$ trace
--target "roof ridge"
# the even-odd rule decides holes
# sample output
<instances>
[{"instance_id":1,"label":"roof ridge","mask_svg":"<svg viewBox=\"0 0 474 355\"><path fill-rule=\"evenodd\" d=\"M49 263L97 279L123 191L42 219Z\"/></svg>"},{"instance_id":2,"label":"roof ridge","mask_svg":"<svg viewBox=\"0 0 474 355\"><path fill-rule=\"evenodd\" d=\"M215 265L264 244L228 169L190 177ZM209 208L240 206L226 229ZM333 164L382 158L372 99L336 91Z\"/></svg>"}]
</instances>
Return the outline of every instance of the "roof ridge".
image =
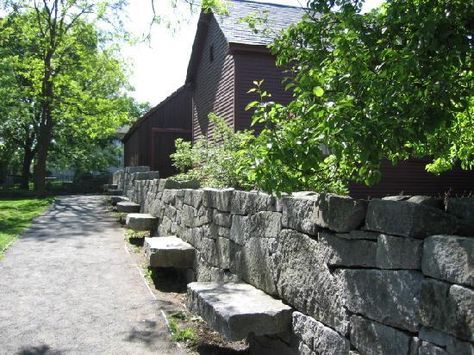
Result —
<instances>
[{"instance_id":1,"label":"roof ridge","mask_svg":"<svg viewBox=\"0 0 474 355\"><path fill-rule=\"evenodd\" d=\"M290 5L280 4L268 2L264 2L253 0L227 0L225 1L231 2L250 3L262 5L265 5L277 7L290 8L301 9L305 9L305 7L304 6L300 6Z\"/></svg>"}]
</instances>

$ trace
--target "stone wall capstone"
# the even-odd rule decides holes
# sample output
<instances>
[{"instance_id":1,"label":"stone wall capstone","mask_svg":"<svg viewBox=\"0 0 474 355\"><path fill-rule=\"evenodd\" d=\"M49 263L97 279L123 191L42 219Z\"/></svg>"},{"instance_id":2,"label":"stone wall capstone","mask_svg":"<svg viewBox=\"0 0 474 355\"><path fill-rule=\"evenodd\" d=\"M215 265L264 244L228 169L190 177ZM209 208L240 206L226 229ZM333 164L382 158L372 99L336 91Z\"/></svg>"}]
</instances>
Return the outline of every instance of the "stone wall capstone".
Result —
<instances>
[{"instance_id":1,"label":"stone wall capstone","mask_svg":"<svg viewBox=\"0 0 474 355\"><path fill-rule=\"evenodd\" d=\"M474 355L474 241L472 213L474 209L474 198L448 200L445 207L440 200L420 196L363 201L335 195L301 192L279 198L255 191L249 192L226 189L197 188L196 182L179 182L161 179L147 179L143 171L129 171L114 175L114 183L122 183L125 195L142 206L142 211L159 218L157 237L175 235L194 246L197 255L193 269L196 281L244 281L285 302L294 309L291 333L274 337L253 339L251 343L265 344L275 354L402 354L408 355L439 354Z\"/></svg>"}]
</instances>

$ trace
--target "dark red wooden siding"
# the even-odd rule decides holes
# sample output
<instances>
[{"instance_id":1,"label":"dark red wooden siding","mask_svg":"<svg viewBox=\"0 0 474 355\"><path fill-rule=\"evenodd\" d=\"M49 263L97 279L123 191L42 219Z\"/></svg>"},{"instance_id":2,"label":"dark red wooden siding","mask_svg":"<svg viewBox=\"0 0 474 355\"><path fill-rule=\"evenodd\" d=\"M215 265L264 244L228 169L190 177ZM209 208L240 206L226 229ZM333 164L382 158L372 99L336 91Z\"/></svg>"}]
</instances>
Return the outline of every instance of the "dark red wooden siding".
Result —
<instances>
[{"instance_id":1,"label":"dark red wooden siding","mask_svg":"<svg viewBox=\"0 0 474 355\"><path fill-rule=\"evenodd\" d=\"M207 35L200 47L200 57L193 83L193 140L203 136L207 136L212 133L212 124L209 123L208 114L213 112L224 119L230 127L234 127L234 61L232 55L229 54L229 46L215 18L212 15L209 20L209 26ZM211 61L211 48L212 46L213 57Z\"/></svg>"},{"instance_id":2,"label":"dark red wooden siding","mask_svg":"<svg viewBox=\"0 0 474 355\"><path fill-rule=\"evenodd\" d=\"M429 195L440 196L449 191L453 195L464 194L474 192L474 171L466 171L456 168L449 172L436 176L425 171L425 166L428 160L424 159L411 160L400 162L397 166L393 166L387 161L382 162L382 180L377 184L371 187L359 184L351 184L350 189L350 195L357 198L380 197L403 194L408 195Z\"/></svg>"},{"instance_id":3,"label":"dark red wooden siding","mask_svg":"<svg viewBox=\"0 0 474 355\"><path fill-rule=\"evenodd\" d=\"M176 173L171 164L169 155L175 151L174 140L179 137L187 140L191 140L192 111L191 104L191 95L188 89L181 88L169 97L152 109L138 120L131 128L123 140L124 144L124 166L134 166L143 165L148 166L153 170L159 170L161 176L166 177Z\"/></svg>"},{"instance_id":4,"label":"dark red wooden siding","mask_svg":"<svg viewBox=\"0 0 474 355\"><path fill-rule=\"evenodd\" d=\"M291 100L292 96L291 92L285 91L282 82L285 76L284 72L275 66L275 57L267 52L257 51L254 52L241 50L234 50L235 72L236 77L235 82L235 115L236 129L239 130L250 128L253 111L246 111L245 108L249 102L259 99L255 93L248 93L249 89L255 86L252 82L263 80L263 89L272 94L271 100L279 103L286 104ZM253 128L258 132L261 128L257 126Z\"/></svg>"}]
</instances>

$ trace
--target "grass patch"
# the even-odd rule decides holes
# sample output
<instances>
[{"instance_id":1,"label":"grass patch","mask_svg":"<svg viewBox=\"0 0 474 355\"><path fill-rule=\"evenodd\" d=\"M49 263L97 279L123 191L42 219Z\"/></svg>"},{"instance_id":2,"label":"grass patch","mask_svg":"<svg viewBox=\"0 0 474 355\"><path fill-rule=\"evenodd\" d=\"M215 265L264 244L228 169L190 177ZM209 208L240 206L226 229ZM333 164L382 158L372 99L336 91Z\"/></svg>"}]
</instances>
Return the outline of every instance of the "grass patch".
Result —
<instances>
[{"instance_id":1,"label":"grass patch","mask_svg":"<svg viewBox=\"0 0 474 355\"><path fill-rule=\"evenodd\" d=\"M172 334L172 339L177 342L186 342L187 346L192 347L196 345L198 337L195 331L192 327L182 327L179 323L187 320L186 314L183 312L177 312L170 315L168 321Z\"/></svg>"},{"instance_id":2,"label":"grass patch","mask_svg":"<svg viewBox=\"0 0 474 355\"><path fill-rule=\"evenodd\" d=\"M0 259L6 249L24 230L30 226L32 219L42 214L50 206L54 199L53 197L47 197L45 198L27 198L5 199L0 199Z\"/></svg>"}]
</instances>

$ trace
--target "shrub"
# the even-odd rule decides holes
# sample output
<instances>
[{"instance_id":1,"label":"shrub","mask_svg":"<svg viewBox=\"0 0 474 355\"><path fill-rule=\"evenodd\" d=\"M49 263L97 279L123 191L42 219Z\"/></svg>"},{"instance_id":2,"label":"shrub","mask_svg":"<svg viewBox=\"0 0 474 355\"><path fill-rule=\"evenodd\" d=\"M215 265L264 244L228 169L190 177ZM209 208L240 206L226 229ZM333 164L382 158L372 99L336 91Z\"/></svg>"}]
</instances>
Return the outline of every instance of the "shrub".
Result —
<instances>
[{"instance_id":1,"label":"shrub","mask_svg":"<svg viewBox=\"0 0 474 355\"><path fill-rule=\"evenodd\" d=\"M233 187L243 189L248 189L252 187L249 177L251 177L251 159L249 147L255 140L255 137L251 131L245 131L235 132L227 125L223 119L211 113L208 118L214 125L211 137L198 139L194 145L181 139L175 140L176 152L170 156L174 166L178 169L179 173L175 178L183 180L196 180L200 182L201 186L208 187Z\"/></svg>"}]
</instances>

